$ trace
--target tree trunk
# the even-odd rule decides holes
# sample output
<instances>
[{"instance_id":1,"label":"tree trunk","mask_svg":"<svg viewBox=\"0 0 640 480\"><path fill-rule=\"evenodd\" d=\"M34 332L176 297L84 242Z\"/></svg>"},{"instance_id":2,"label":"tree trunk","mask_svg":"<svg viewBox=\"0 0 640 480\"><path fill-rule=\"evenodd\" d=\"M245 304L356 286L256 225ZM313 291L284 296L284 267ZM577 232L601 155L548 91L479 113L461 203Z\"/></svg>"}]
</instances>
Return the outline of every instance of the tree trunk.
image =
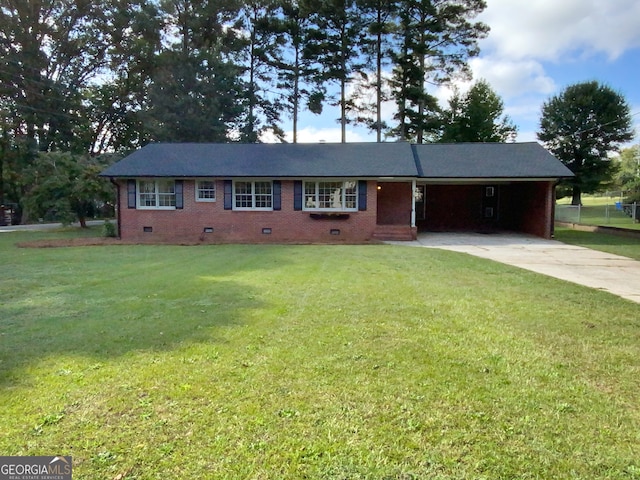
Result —
<instances>
[{"instance_id":1,"label":"tree trunk","mask_svg":"<svg viewBox=\"0 0 640 480\"><path fill-rule=\"evenodd\" d=\"M581 198L581 188L577 186L574 186L572 192L572 200L571 205L575 206L582 205Z\"/></svg>"},{"instance_id":2,"label":"tree trunk","mask_svg":"<svg viewBox=\"0 0 640 480\"><path fill-rule=\"evenodd\" d=\"M295 47L294 80L293 111L293 144L297 143L298 116L299 104L299 94L300 72L300 49L298 44L296 44Z\"/></svg>"},{"instance_id":3,"label":"tree trunk","mask_svg":"<svg viewBox=\"0 0 640 480\"><path fill-rule=\"evenodd\" d=\"M377 16L378 28L376 43L376 74L377 78L376 83L376 135L377 143L382 142L382 116L381 112L382 104L382 31L381 27L382 21L382 13L380 8L378 8Z\"/></svg>"},{"instance_id":4,"label":"tree trunk","mask_svg":"<svg viewBox=\"0 0 640 480\"><path fill-rule=\"evenodd\" d=\"M346 82L343 78L341 81L341 87L340 91L341 99L340 103L341 105L341 143L346 143L346 86Z\"/></svg>"},{"instance_id":5,"label":"tree trunk","mask_svg":"<svg viewBox=\"0 0 640 480\"><path fill-rule=\"evenodd\" d=\"M426 62L425 55L420 55L420 83L421 81L420 90L420 97L418 105L418 119L419 125L417 125L417 144L424 144L424 120L425 102L424 98L425 84L425 64Z\"/></svg>"},{"instance_id":6,"label":"tree trunk","mask_svg":"<svg viewBox=\"0 0 640 480\"><path fill-rule=\"evenodd\" d=\"M87 225L86 221L86 217L82 216L78 216L78 218L80 225L81 228L88 228Z\"/></svg>"}]
</instances>

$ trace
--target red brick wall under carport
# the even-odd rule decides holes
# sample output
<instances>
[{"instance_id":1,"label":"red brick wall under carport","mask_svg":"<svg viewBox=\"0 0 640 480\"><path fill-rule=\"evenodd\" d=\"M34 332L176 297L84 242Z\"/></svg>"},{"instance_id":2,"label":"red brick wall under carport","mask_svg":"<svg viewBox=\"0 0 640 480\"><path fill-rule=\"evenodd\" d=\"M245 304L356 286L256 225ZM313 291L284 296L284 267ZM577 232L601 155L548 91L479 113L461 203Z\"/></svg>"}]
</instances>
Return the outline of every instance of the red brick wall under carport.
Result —
<instances>
[{"instance_id":1,"label":"red brick wall under carport","mask_svg":"<svg viewBox=\"0 0 640 480\"><path fill-rule=\"evenodd\" d=\"M508 230L530 234L549 239L552 234L554 194L554 182L546 181L532 182L514 182L507 184L465 185L426 185L426 219L420 226L423 230L436 231L467 231ZM484 219L482 210L483 194L485 186L496 186L498 196L498 219Z\"/></svg>"},{"instance_id":2,"label":"red brick wall under carport","mask_svg":"<svg viewBox=\"0 0 640 480\"><path fill-rule=\"evenodd\" d=\"M500 207L501 223L505 228L545 238L551 238L553 232L555 193L555 181L530 181L528 182L515 182L501 187Z\"/></svg>"},{"instance_id":3,"label":"red brick wall under carport","mask_svg":"<svg viewBox=\"0 0 640 480\"><path fill-rule=\"evenodd\" d=\"M483 185L427 185L425 197L425 221L421 226L427 230L434 231L472 231L486 228L487 224L482 215L482 205Z\"/></svg>"},{"instance_id":4,"label":"red brick wall under carport","mask_svg":"<svg viewBox=\"0 0 640 480\"><path fill-rule=\"evenodd\" d=\"M120 236L123 240L144 243L363 243L371 240L376 224L376 182L369 181L367 187L367 211L349 212L349 219L312 219L309 211L294 211L293 206L294 198L293 181L283 180L281 194L282 209L278 211L236 211L224 209L222 180L216 181L217 202L195 202L195 181L186 179L184 183L184 208L175 210L137 209L127 209L127 181L120 181ZM204 233L204 228L213 228L213 233ZM151 227L152 232L144 232L144 227ZM263 233L263 229L272 229L270 234Z\"/></svg>"}]
</instances>

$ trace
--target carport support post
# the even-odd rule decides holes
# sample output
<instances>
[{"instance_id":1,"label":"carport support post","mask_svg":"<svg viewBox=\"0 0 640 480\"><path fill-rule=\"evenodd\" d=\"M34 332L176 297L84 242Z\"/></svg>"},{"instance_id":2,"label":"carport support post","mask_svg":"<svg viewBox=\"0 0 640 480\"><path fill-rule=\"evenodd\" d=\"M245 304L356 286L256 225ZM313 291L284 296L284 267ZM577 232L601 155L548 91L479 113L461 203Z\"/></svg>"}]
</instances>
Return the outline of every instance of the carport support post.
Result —
<instances>
[{"instance_id":1,"label":"carport support post","mask_svg":"<svg viewBox=\"0 0 640 480\"><path fill-rule=\"evenodd\" d=\"M413 179L412 182L412 193L411 197L412 201L411 214L411 226L413 229L416 225L416 194L417 184L415 179Z\"/></svg>"}]
</instances>

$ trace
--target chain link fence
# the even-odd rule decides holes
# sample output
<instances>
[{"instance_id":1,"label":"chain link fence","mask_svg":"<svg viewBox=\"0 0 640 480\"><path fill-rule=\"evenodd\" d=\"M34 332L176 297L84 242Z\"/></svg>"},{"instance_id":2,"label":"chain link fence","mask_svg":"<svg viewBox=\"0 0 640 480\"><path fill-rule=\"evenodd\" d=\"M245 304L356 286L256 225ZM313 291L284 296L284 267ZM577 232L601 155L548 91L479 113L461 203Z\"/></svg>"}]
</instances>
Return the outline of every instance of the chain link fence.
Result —
<instances>
[{"instance_id":1,"label":"chain link fence","mask_svg":"<svg viewBox=\"0 0 640 480\"><path fill-rule=\"evenodd\" d=\"M555 217L556 221L570 223L599 226L608 226L626 228L640 229L640 207L637 202L631 203L623 203L620 201L610 203L606 203L602 205L582 205L576 206L565 204L556 204Z\"/></svg>"}]
</instances>

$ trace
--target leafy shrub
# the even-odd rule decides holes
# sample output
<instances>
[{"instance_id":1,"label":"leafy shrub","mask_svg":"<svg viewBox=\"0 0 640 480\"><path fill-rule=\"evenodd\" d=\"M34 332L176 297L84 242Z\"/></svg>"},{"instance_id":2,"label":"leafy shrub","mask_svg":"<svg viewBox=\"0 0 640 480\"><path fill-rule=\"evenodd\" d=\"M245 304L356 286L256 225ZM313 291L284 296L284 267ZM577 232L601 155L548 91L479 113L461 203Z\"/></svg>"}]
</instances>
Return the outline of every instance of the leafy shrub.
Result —
<instances>
[{"instance_id":1,"label":"leafy shrub","mask_svg":"<svg viewBox=\"0 0 640 480\"><path fill-rule=\"evenodd\" d=\"M103 235L106 237L116 237L117 235L116 228L115 224L114 224L107 220L106 219L103 228Z\"/></svg>"}]
</instances>

